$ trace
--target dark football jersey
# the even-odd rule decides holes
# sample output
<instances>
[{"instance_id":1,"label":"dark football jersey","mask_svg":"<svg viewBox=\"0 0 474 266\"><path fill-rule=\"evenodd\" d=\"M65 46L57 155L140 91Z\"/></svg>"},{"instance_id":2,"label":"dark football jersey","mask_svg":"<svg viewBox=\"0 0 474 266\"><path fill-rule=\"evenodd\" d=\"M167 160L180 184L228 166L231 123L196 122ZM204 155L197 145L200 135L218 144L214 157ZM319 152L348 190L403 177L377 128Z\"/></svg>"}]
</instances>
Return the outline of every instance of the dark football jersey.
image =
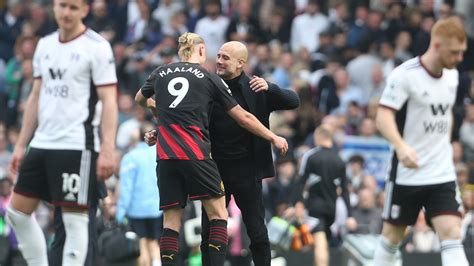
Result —
<instances>
[{"instance_id":1,"label":"dark football jersey","mask_svg":"<svg viewBox=\"0 0 474 266\"><path fill-rule=\"evenodd\" d=\"M226 111L238 105L233 97L230 90L224 81L214 73L210 73L198 64L194 63L180 62L161 66L154 70L140 90L147 99L154 94L156 103L158 120L157 153L160 160L174 159L185 160L203 160L211 158L211 154L209 131L209 114L213 102L218 101Z\"/></svg>"}]
</instances>

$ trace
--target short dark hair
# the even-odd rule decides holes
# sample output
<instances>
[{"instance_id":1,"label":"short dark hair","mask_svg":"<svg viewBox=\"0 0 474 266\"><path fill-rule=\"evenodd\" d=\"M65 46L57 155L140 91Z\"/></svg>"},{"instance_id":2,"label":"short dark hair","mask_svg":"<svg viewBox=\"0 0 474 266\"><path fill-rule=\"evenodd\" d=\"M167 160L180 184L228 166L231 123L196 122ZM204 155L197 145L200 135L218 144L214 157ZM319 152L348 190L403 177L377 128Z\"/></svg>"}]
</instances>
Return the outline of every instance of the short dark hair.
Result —
<instances>
[{"instance_id":1,"label":"short dark hair","mask_svg":"<svg viewBox=\"0 0 474 266\"><path fill-rule=\"evenodd\" d=\"M354 154L356 155L352 155L349 159L348 162L351 163L358 163L362 165L364 165L365 159L363 158L364 157L358 154Z\"/></svg>"}]
</instances>

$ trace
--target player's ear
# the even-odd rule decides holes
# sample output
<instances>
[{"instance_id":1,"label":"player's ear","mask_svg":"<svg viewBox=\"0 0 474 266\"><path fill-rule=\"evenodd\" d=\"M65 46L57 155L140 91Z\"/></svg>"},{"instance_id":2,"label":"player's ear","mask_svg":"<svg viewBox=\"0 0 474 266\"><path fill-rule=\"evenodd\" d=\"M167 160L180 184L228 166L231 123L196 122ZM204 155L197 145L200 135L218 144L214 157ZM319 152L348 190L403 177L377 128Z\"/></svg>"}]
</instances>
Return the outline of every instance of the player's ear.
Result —
<instances>
[{"instance_id":1,"label":"player's ear","mask_svg":"<svg viewBox=\"0 0 474 266\"><path fill-rule=\"evenodd\" d=\"M206 57L206 46L204 44L200 44L199 47L199 55L203 57Z\"/></svg>"},{"instance_id":2,"label":"player's ear","mask_svg":"<svg viewBox=\"0 0 474 266\"><path fill-rule=\"evenodd\" d=\"M435 41L434 39L434 46L436 50L439 50L441 48L443 40L439 38L438 37Z\"/></svg>"},{"instance_id":3,"label":"player's ear","mask_svg":"<svg viewBox=\"0 0 474 266\"><path fill-rule=\"evenodd\" d=\"M245 64L246 63L244 59L239 59L238 61L239 65L238 66L239 68L243 68Z\"/></svg>"}]
</instances>

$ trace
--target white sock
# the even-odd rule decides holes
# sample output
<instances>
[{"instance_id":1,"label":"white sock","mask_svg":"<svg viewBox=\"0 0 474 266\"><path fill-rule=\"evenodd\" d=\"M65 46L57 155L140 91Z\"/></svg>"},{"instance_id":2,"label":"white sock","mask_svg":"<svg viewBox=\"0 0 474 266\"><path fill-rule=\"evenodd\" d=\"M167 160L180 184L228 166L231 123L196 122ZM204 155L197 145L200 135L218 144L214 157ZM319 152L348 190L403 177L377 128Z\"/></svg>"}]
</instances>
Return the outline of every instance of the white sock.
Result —
<instances>
[{"instance_id":1,"label":"white sock","mask_svg":"<svg viewBox=\"0 0 474 266\"><path fill-rule=\"evenodd\" d=\"M441 241L441 253L442 265L445 266L468 266L469 264L467 260L463 246L461 240L457 239L459 240L445 240Z\"/></svg>"},{"instance_id":2,"label":"white sock","mask_svg":"<svg viewBox=\"0 0 474 266\"><path fill-rule=\"evenodd\" d=\"M161 261L160 259L153 259L152 262L152 266L162 266Z\"/></svg>"},{"instance_id":3,"label":"white sock","mask_svg":"<svg viewBox=\"0 0 474 266\"><path fill-rule=\"evenodd\" d=\"M19 248L21 251L24 258L29 266L43 266L48 265L46 242L43 232L36 220L30 215L28 215L14 209L10 205L7 209L7 221L14 230L19 244Z\"/></svg>"},{"instance_id":4,"label":"white sock","mask_svg":"<svg viewBox=\"0 0 474 266\"><path fill-rule=\"evenodd\" d=\"M387 239L383 236L381 236L379 243L380 244L376 246L373 259L373 265L376 266L389 266L393 265L397 262L397 258L396 254L398 250L399 246L397 245L391 245Z\"/></svg>"},{"instance_id":5,"label":"white sock","mask_svg":"<svg viewBox=\"0 0 474 266\"><path fill-rule=\"evenodd\" d=\"M81 213L63 212L62 216L65 230L66 236L63 252L63 265L74 266L80 266L84 265L88 249L88 235L89 237L88 226L89 219L87 213Z\"/></svg>"}]
</instances>

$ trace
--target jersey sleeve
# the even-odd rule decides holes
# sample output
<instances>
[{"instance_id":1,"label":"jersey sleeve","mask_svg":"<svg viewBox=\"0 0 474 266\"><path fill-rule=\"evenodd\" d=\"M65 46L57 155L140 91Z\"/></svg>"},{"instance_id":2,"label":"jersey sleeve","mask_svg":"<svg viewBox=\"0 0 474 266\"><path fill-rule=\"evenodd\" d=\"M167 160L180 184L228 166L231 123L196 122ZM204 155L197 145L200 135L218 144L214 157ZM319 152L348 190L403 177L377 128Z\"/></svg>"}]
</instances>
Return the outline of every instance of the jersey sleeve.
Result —
<instances>
[{"instance_id":1,"label":"jersey sleeve","mask_svg":"<svg viewBox=\"0 0 474 266\"><path fill-rule=\"evenodd\" d=\"M40 40L37 45L37 47L34 53L32 65L33 65L33 77L37 79L42 77L41 70L41 62L42 54L43 48L42 50L43 39L40 39Z\"/></svg>"},{"instance_id":2,"label":"jersey sleeve","mask_svg":"<svg viewBox=\"0 0 474 266\"><path fill-rule=\"evenodd\" d=\"M388 107L395 110L399 110L404 104L407 100L409 96L409 88L407 85L407 81L408 77L404 69L399 67L392 72L388 77L386 86L382 94L379 104L383 106Z\"/></svg>"},{"instance_id":3,"label":"jersey sleeve","mask_svg":"<svg viewBox=\"0 0 474 266\"><path fill-rule=\"evenodd\" d=\"M140 89L142 93L145 98L150 98L155 93L154 88L154 86L158 76L157 73L160 71L158 70L162 67L158 67L150 74Z\"/></svg>"},{"instance_id":4,"label":"jersey sleeve","mask_svg":"<svg viewBox=\"0 0 474 266\"><path fill-rule=\"evenodd\" d=\"M234 107L238 104L232 95L232 93L225 81L216 74L211 73L210 78L213 84L214 84L215 90L216 100L223 106L224 110L228 111L229 110Z\"/></svg>"},{"instance_id":5,"label":"jersey sleeve","mask_svg":"<svg viewBox=\"0 0 474 266\"><path fill-rule=\"evenodd\" d=\"M102 86L116 84L117 82L115 63L113 54L112 49L109 43L104 41L99 43L98 47L96 47L95 53L92 59L92 76L93 82L95 86Z\"/></svg>"},{"instance_id":6,"label":"jersey sleeve","mask_svg":"<svg viewBox=\"0 0 474 266\"><path fill-rule=\"evenodd\" d=\"M301 178L301 181L303 185L305 183L308 176L309 166L311 163L309 160L309 158L311 154L310 152L305 152L302 157L298 174Z\"/></svg>"}]
</instances>

